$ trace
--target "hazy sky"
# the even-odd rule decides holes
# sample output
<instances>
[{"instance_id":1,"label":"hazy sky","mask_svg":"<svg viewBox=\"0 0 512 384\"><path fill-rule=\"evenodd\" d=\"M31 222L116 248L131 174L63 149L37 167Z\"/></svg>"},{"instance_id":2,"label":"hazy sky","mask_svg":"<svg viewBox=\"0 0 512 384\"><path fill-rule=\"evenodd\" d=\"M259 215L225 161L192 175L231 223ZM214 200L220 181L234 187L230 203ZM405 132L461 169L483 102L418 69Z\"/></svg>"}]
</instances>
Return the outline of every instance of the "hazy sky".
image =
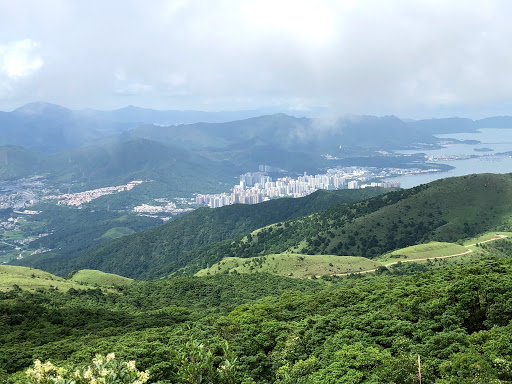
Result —
<instances>
[{"instance_id":1,"label":"hazy sky","mask_svg":"<svg viewBox=\"0 0 512 384\"><path fill-rule=\"evenodd\" d=\"M87 108L108 109L119 108L130 104L161 109L232 110L274 106L297 109L323 108L337 114L394 114L404 117L421 117L455 115L477 117L492 114L512 114L512 1L432 0L419 1L405 0L332 0L199 0L195 1L179 0L86 0L0 0L0 110L11 110L30 101L48 101L76 109Z\"/></svg>"}]
</instances>

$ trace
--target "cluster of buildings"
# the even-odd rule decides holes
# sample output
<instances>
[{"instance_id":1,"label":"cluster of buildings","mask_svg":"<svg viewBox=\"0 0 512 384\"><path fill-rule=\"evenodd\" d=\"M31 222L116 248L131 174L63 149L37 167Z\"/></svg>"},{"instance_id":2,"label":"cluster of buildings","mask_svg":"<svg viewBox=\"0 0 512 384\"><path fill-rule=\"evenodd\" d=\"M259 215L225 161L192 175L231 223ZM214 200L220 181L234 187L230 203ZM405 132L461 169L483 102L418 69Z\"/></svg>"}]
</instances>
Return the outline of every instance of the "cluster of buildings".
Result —
<instances>
[{"instance_id":1,"label":"cluster of buildings","mask_svg":"<svg viewBox=\"0 0 512 384\"><path fill-rule=\"evenodd\" d=\"M133 208L133 211L141 215L158 218L160 214L168 214L164 217L159 217L164 221L170 220L167 215L173 215L182 214L189 211L194 210L191 208L178 208L176 204L166 199L162 198L163 199L155 199L158 203L163 203L163 205L154 205L142 204Z\"/></svg>"},{"instance_id":2,"label":"cluster of buildings","mask_svg":"<svg viewBox=\"0 0 512 384\"><path fill-rule=\"evenodd\" d=\"M0 209L7 209L11 208L16 209L22 209L25 207L31 206L35 204L40 200L41 196L50 191L44 184L44 179L40 176L33 176L35 177L13 180L3 180L0 184Z\"/></svg>"},{"instance_id":3,"label":"cluster of buildings","mask_svg":"<svg viewBox=\"0 0 512 384\"><path fill-rule=\"evenodd\" d=\"M72 193L57 195L53 195L45 196L44 199L53 199L58 200L57 204L62 204L79 207L80 206L102 196L116 193L124 191L128 191L132 189L137 185L144 182L140 180L135 180L123 185L117 186L107 187L76 193Z\"/></svg>"},{"instance_id":4,"label":"cluster of buildings","mask_svg":"<svg viewBox=\"0 0 512 384\"><path fill-rule=\"evenodd\" d=\"M396 175L388 169L384 170L365 167L350 167L329 169L326 174L309 175L305 174L295 179L291 177L282 177L274 181L266 172L261 171L264 166L260 166L260 171L246 173L240 176L240 183L234 187L230 193L204 195L200 194L196 195L196 205L207 205L212 208L220 207L233 204L255 204L275 198L282 197L302 197L310 194L320 189L330 190L339 189L355 189L371 187L400 188L400 182L372 182L365 185L366 181L380 177L387 177L391 174Z\"/></svg>"}]
</instances>

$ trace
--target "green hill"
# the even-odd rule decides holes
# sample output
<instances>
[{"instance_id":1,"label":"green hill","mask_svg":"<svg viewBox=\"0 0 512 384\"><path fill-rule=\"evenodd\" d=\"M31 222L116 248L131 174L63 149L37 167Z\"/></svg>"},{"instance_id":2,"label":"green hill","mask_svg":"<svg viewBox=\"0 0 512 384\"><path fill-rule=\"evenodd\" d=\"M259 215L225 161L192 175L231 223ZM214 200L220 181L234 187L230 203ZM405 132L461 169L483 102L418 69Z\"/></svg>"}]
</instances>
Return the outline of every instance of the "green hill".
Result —
<instances>
[{"instance_id":1,"label":"green hill","mask_svg":"<svg viewBox=\"0 0 512 384\"><path fill-rule=\"evenodd\" d=\"M40 289L53 289L62 291L66 291L71 288L78 289L83 289L87 286L81 286L79 282L66 280L66 279L51 274L47 272L36 269L18 266L0 265L0 292L4 292L19 289L33 291Z\"/></svg>"},{"instance_id":2,"label":"green hill","mask_svg":"<svg viewBox=\"0 0 512 384\"><path fill-rule=\"evenodd\" d=\"M384 264L393 263L400 260L415 260L428 259L454 255L468 252L468 248L458 244L439 242L428 242L430 243L416 245L397 250L378 257L376 260Z\"/></svg>"},{"instance_id":3,"label":"green hill","mask_svg":"<svg viewBox=\"0 0 512 384\"><path fill-rule=\"evenodd\" d=\"M35 173L40 172L42 169L41 156L35 153L18 146L6 145L8 146L0 146L0 180L21 178L31 176Z\"/></svg>"},{"instance_id":4,"label":"green hill","mask_svg":"<svg viewBox=\"0 0 512 384\"><path fill-rule=\"evenodd\" d=\"M328 255L310 255L288 254L279 254L246 259L235 257L228 257L208 268L202 269L194 275L201 276L225 273L245 274L248 273L269 273L284 276L302 278L308 277L308 278L326 275L341 275L377 269L380 264L366 258L346 256L342 258L338 256Z\"/></svg>"},{"instance_id":5,"label":"green hill","mask_svg":"<svg viewBox=\"0 0 512 384\"><path fill-rule=\"evenodd\" d=\"M216 262L227 256L252 257L281 253L354 255L370 258L398 249L431 241L454 242L490 231L509 230L511 226L512 200L512 175L482 174L439 180L432 183L406 190L394 192L357 203L335 206L325 211L291 221L272 225L258 230L247 236L217 244L205 249L193 250L190 260L201 257L206 262Z\"/></svg>"},{"instance_id":6,"label":"green hill","mask_svg":"<svg viewBox=\"0 0 512 384\"><path fill-rule=\"evenodd\" d=\"M208 187L218 185L220 181L232 180L226 177L238 174L226 164L214 162L188 150L150 140L139 138L127 140L118 136L95 144L64 152L48 157L48 168L57 178L59 182L68 182L83 183L85 188L92 188L122 184L136 179L153 180L165 185L176 193L206 192Z\"/></svg>"},{"instance_id":7,"label":"green hill","mask_svg":"<svg viewBox=\"0 0 512 384\"><path fill-rule=\"evenodd\" d=\"M131 284L133 280L125 277L113 274L103 272L95 270L90 270L81 270L73 273L69 280L74 282L83 283L90 285L107 287L114 286L123 286Z\"/></svg>"},{"instance_id":8,"label":"green hill","mask_svg":"<svg viewBox=\"0 0 512 384\"><path fill-rule=\"evenodd\" d=\"M278 199L255 205L232 205L216 209L200 208L174 221L153 229L111 241L79 256L63 255L59 256L51 255L46 259L44 254L32 259L28 258L16 263L38 267L63 276L74 270L85 269L96 269L131 277L152 277L167 274L189 265L202 263L201 257L190 260L187 251L228 239L269 224L302 216L328 208L334 205L356 201L372 197L384 193L384 189L370 188L361 190L319 191L306 197L297 199Z\"/></svg>"},{"instance_id":9,"label":"green hill","mask_svg":"<svg viewBox=\"0 0 512 384\"><path fill-rule=\"evenodd\" d=\"M130 277L153 277L181 273L194 273L228 257L250 258L274 254L291 254L358 256L372 259L392 251L432 241L454 243L491 231L505 231L511 229L512 197L512 175L481 174L440 180L421 186L373 197L369 195L383 192L370 190L327 192L319 192L303 199L291 200L277 200L254 206L235 205L216 210L200 209L173 222L154 229L111 241L80 255L67 260L63 257L31 264L62 276L77 269L95 269ZM354 201L365 197L372 197L362 201ZM340 204L342 197L347 204Z\"/></svg>"}]
</instances>

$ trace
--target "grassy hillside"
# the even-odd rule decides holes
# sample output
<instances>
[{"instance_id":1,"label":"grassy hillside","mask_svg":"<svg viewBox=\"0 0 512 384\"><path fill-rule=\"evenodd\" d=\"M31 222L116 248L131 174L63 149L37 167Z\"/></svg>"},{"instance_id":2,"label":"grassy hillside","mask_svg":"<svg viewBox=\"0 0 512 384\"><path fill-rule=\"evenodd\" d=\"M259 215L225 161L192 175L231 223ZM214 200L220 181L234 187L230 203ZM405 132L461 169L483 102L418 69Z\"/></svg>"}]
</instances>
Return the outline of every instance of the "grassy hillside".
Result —
<instances>
[{"instance_id":1,"label":"grassy hillside","mask_svg":"<svg viewBox=\"0 0 512 384\"><path fill-rule=\"evenodd\" d=\"M196 273L196 276L202 276L214 274L227 273L243 274L252 273L269 273L284 276L302 278L308 278L326 275L339 275L370 270L378 268L380 264L368 259L361 257L354 257L348 256L342 257L330 255L310 255L288 254L278 254L246 259L235 257L228 257L208 268L203 269Z\"/></svg>"},{"instance_id":2,"label":"grassy hillside","mask_svg":"<svg viewBox=\"0 0 512 384\"><path fill-rule=\"evenodd\" d=\"M105 240L109 240L133 234L135 232L131 229L126 227L115 227L111 228L100 237L100 239Z\"/></svg>"},{"instance_id":3,"label":"grassy hillside","mask_svg":"<svg viewBox=\"0 0 512 384\"><path fill-rule=\"evenodd\" d=\"M90 270L81 270L74 273L69 279L71 281L96 286L110 287L113 286L123 286L131 284L133 280L122 276L107 273L95 270Z\"/></svg>"},{"instance_id":4,"label":"grassy hillside","mask_svg":"<svg viewBox=\"0 0 512 384\"><path fill-rule=\"evenodd\" d=\"M430 243L416 245L397 250L378 257L376 261L385 264L392 263L401 260L411 260L435 258L458 254L464 253L468 251L468 248L458 244L439 242L428 242Z\"/></svg>"},{"instance_id":5,"label":"grassy hillside","mask_svg":"<svg viewBox=\"0 0 512 384\"><path fill-rule=\"evenodd\" d=\"M81 289L87 288L76 281L70 281L65 279L37 269L15 266L0 265L0 292L4 292L19 289L33 291L40 289L54 289L62 291L68 291L70 288Z\"/></svg>"},{"instance_id":6,"label":"grassy hillside","mask_svg":"<svg viewBox=\"0 0 512 384\"><path fill-rule=\"evenodd\" d=\"M236 240L218 244L206 249L197 250L196 257L202 256L203 260L216 262L226 256L241 257L253 257L281 253L356 255L371 258L398 249L431 241L454 242L490 231L511 230L512 198L512 175L481 174L440 180L407 190L394 192L354 204L335 206L327 210L288 222L275 224L255 231L251 234Z\"/></svg>"},{"instance_id":7,"label":"grassy hillside","mask_svg":"<svg viewBox=\"0 0 512 384\"><path fill-rule=\"evenodd\" d=\"M148 277L162 275L172 272L191 264L202 264L202 258L189 259L187 251L228 239L269 224L298 217L328 208L334 205L356 201L384 193L385 189L371 189L359 190L319 191L303 198L297 199L288 198L269 201L258 205L234 205L215 209L201 208L174 221L150 230L111 241L77 257L70 254L49 258L42 255L38 257L21 261L25 265L35 266L65 276L73 270L86 269L95 269L131 277Z\"/></svg>"}]
</instances>

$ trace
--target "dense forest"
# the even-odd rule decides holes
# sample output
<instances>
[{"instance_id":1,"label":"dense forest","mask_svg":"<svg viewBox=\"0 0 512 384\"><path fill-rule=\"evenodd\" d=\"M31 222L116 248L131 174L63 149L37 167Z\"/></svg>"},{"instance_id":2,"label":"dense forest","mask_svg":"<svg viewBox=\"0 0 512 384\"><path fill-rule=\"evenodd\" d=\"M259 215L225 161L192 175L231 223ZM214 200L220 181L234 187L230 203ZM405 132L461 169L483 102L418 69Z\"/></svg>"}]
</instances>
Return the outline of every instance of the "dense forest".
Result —
<instances>
[{"instance_id":1,"label":"dense forest","mask_svg":"<svg viewBox=\"0 0 512 384\"><path fill-rule=\"evenodd\" d=\"M506 383L512 381L512 314L510 303L512 299L512 241L504 239L483 246L493 256L469 265L464 264L440 267L434 263L405 265L399 264L387 269L383 267L374 274L356 275L340 278L326 277L316 280L300 280L257 273L250 275L220 275L200 278L182 277L158 281L140 281L113 291L99 289L59 291L43 290L32 292L16 289L0 294L0 342L3 346L0 358L0 381L7 383L26 383L24 371L36 359L76 367L89 361L97 354L115 353L120 359L137 361L137 368L142 371L149 370L149 383L183 383L192 382L231 383L416 383L420 355L422 383ZM223 376L219 373L228 363L230 368Z\"/></svg>"}]
</instances>

